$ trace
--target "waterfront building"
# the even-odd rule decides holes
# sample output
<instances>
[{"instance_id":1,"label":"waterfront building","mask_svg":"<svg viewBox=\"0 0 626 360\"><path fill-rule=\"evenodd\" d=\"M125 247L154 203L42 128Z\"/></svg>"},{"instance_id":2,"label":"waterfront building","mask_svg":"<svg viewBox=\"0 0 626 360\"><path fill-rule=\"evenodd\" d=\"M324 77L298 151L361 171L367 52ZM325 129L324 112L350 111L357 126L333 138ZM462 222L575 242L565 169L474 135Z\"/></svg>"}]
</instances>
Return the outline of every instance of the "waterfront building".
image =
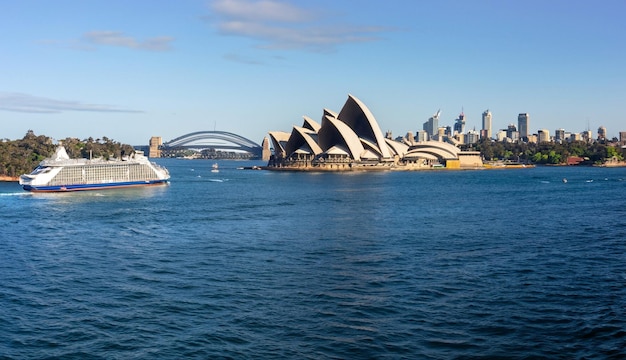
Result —
<instances>
[{"instance_id":1,"label":"waterfront building","mask_svg":"<svg viewBox=\"0 0 626 360\"><path fill-rule=\"evenodd\" d=\"M562 129L559 129L555 130L555 142L559 142L559 143L565 140L566 138L565 134L565 130L561 128Z\"/></svg>"},{"instance_id":2,"label":"waterfront building","mask_svg":"<svg viewBox=\"0 0 626 360\"><path fill-rule=\"evenodd\" d=\"M570 142L579 141L581 140L581 134L579 133L572 133L569 138L569 140Z\"/></svg>"},{"instance_id":3,"label":"waterfront building","mask_svg":"<svg viewBox=\"0 0 626 360\"><path fill-rule=\"evenodd\" d=\"M549 130L545 129L542 129L538 130L538 143L546 142L550 142L550 137Z\"/></svg>"},{"instance_id":4,"label":"waterfront building","mask_svg":"<svg viewBox=\"0 0 626 360\"><path fill-rule=\"evenodd\" d=\"M423 130L424 130L428 133L429 137L430 138L434 137L437 133L439 128L439 119L441 112L440 108L435 114L428 119L423 125Z\"/></svg>"},{"instance_id":5,"label":"waterfront building","mask_svg":"<svg viewBox=\"0 0 626 360\"><path fill-rule=\"evenodd\" d=\"M436 140L441 141L443 141L449 132L449 127L439 127L439 128L436 135Z\"/></svg>"},{"instance_id":6,"label":"waterfront building","mask_svg":"<svg viewBox=\"0 0 626 360\"><path fill-rule=\"evenodd\" d=\"M481 137L484 138L491 138L492 136L492 115L488 108L487 110L482 113L482 124Z\"/></svg>"},{"instance_id":7,"label":"waterfront building","mask_svg":"<svg viewBox=\"0 0 626 360\"><path fill-rule=\"evenodd\" d=\"M471 168L482 167L482 160L479 151L462 151L456 146L444 141L425 141L410 145L402 137L399 141L385 138L375 118L368 108L354 96L350 95L339 114L324 108L321 125L305 115L303 126L294 126L291 132L273 131L268 133L274 149L274 154L266 166L270 170L332 171L369 170L414 170L433 167L460 168ZM446 128L439 128L437 135L442 134Z\"/></svg>"},{"instance_id":8,"label":"waterfront building","mask_svg":"<svg viewBox=\"0 0 626 360\"><path fill-rule=\"evenodd\" d=\"M500 142L505 141L505 140L508 136L507 135L507 130L501 129L496 134L496 140Z\"/></svg>"},{"instance_id":9,"label":"waterfront building","mask_svg":"<svg viewBox=\"0 0 626 360\"><path fill-rule=\"evenodd\" d=\"M519 136L521 140L526 141L528 137L529 133L529 114L527 113L520 113L518 116L518 126Z\"/></svg>"},{"instance_id":10,"label":"waterfront building","mask_svg":"<svg viewBox=\"0 0 626 360\"><path fill-rule=\"evenodd\" d=\"M619 141L621 146L626 146L626 131L620 131L619 134Z\"/></svg>"},{"instance_id":11,"label":"waterfront building","mask_svg":"<svg viewBox=\"0 0 626 360\"><path fill-rule=\"evenodd\" d=\"M602 126L600 126L597 131L598 132L598 136L597 139L600 140L606 140L607 132L606 127Z\"/></svg>"},{"instance_id":12,"label":"waterfront building","mask_svg":"<svg viewBox=\"0 0 626 360\"><path fill-rule=\"evenodd\" d=\"M507 137L512 137L510 136L512 132L516 132L517 131L517 127L513 124L509 124L507 127L506 131L507 133Z\"/></svg>"},{"instance_id":13,"label":"waterfront building","mask_svg":"<svg viewBox=\"0 0 626 360\"><path fill-rule=\"evenodd\" d=\"M473 144L477 143L480 139L480 133L474 129L472 130L470 130L466 135L465 143L468 144Z\"/></svg>"},{"instance_id":14,"label":"waterfront building","mask_svg":"<svg viewBox=\"0 0 626 360\"><path fill-rule=\"evenodd\" d=\"M465 124L466 124L464 112L462 111L459 115L457 119L455 121L453 134L463 134L464 132Z\"/></svg>"},{"instance_id":15,"label":"waterfront building","mask_svg":"<svg viewBox=\"0 0 626 360\"><path fill-rule=\"evenodd\" d=\"M517 130L517 129L514 124L509 124L506 130L506 137L510 139L510 140L514 142L519 140L519 133Z\"/></svg>"},{"instance_id":16,"label":"waterfront building","mask_svg":"<svg viewBox=\"0 0 626 360\"><path fill-rule=\"evenodd\" d=\"M442 141L443 136L445 133L445 128L443 127L441 127L436 130L434 135L429 137L429 140L436 141Z\"/></svg>"},{"instance_id":17,"label":"waterfront building","mask_svg":"<svg viewBox=\"0 0 626 360\"><path fill-rule=\"evenodd\" d=\"M428 133L424 130L420 130L416 132L415 139L416 142L420 142L427 141L428 139Z\"/></svg>"}]
</instances>

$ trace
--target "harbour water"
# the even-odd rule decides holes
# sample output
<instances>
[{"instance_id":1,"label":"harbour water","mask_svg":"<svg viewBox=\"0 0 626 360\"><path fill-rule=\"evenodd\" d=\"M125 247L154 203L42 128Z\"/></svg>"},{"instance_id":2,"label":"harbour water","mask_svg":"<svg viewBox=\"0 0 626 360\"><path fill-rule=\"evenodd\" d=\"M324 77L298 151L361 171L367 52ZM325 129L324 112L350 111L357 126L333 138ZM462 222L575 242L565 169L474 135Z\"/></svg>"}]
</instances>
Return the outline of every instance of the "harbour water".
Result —
<instances>
[{"instance_id":1,"label":"harbour water","mask_svg":"<svg viewBox=\"0 0 626 360\"><path fill-rule=\"evenodd\" d=\"M510 170L352 173L286 173L235 169L257 163L219 161L219 173L212 172L210 160L159 160L172 174L170 186L64 194L33 194L22 191L16 183L0 183L0 359L152 359L156 358L309 359L361 359L384 358L431 359L472 358L625 358L626 354L626 168L546 167Z\"/></svg>"}]
</instances>

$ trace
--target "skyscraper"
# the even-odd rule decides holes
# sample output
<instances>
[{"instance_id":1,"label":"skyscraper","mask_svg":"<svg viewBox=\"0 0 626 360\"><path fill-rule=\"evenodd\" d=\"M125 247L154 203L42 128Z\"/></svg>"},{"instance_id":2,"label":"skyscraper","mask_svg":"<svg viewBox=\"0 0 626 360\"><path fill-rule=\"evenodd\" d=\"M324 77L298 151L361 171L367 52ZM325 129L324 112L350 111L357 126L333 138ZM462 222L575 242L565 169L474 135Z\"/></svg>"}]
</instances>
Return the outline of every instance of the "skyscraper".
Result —
<instances>
[{"instance_id":1,"label":"skyscraper","mask_svg":"<svg viewBox=\"0 0 626 360\"><path fill-rule=\"evenodd\" d=\"M527 113L520 113L518 116L518 128L520 139L524 141L527 141L529 133L528 131L529 119L529 114Z\"/></svg>"},{"instance_id":2,"label":"skyscraper","mask_svg":"<svg viewBox=\"0 0 626 360\"><path fill-rule=\"evenodd\" d=\"M459 115L457 119L455 120L454 129L454 134L462 134L464 133L465 121L465 116L463 110Z\"/></svg>"},{"instance_id":3,"label":"skyscraper","mask_svg":"<svg viewBox=\"0 0 626 360\"><path fill-rule=\"evenodd\" d=\"M561 128L562 129L559 129L555 130L555 141L557 142L561 142L565 140L565 130Z\"/></svg>"},{"instance_id":4,"label":"skyscraper","mask_svg":"<svg viewBox=\"0 0 626 360\"><path fill-rule=\"evenodd\" d=\"M485 136L490 139L492 136L492 115L488 108L486 111L482 113L482 128L485 132Z\"/></svg>"},{"instance_id":5,"label":"skyscraper","mask_svg":"<svg viewBox=\"0 0 626 360\"><path fill-rule=\"evenodd\" d=\"M430 138L434 137L438 132L439 126L439 119L441 111L439 109L433 116L428 119L428 121L423 124L423 130L425 130L428 134Z\"/></svg>"},{"instance_id":6,"label":"skyscraper","mask_svg":"<svg viewBox=\"0 0 626 360\"><path fill-rule=\"evenodd\" d=\"M598 129L598 140L606 140L606 131L607 133L606 127L602 126L601 125Z\"/></svg>"}]
</instances>

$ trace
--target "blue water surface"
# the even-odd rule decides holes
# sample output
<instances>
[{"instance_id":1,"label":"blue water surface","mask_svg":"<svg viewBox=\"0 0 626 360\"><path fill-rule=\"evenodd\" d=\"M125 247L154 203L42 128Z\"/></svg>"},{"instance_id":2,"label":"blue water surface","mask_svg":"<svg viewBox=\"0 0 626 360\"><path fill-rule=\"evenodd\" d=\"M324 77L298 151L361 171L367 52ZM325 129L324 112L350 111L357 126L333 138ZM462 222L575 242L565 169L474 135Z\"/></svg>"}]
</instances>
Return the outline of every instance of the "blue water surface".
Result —
<instances>
[{"instance_id":1,"label":"blue water surface","mask_svg":"<svg viewBox=\"0 0 626 360\"><path fill-rule=\"evenodd\" d=\"M172 175L170 186L64 194L31 194L14 183L0 183L0 359L152 359L157 358L338 359L565 358L625 358L626 352L626 168L548 167L508 170L335 173L272 172L236 169L260 163L220 161L220 172L211 172L212 161L161 159Z\"/></svg>"}]
</instances>

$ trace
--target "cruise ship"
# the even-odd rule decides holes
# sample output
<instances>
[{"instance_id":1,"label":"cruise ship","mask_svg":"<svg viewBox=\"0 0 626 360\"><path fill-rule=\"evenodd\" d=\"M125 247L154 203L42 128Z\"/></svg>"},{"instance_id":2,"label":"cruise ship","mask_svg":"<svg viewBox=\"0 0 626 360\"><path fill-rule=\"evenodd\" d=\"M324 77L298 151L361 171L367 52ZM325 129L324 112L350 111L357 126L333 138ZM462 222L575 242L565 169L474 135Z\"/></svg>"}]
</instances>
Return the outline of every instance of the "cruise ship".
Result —
<instances>
[{"instance_id":1,"label":"cruise ship","mask_svg":"<svg viewBox=\"0 0 626 360\"><path fill-rule=\"evenodd\" d=\"M53 156L42 161L31 173L20 176L19 183L25 190L35 192L63 192L131 187L158 185L168 184L170 176L167 169L149 160L141 151L136 151L133 155L126 159L107 160L101 159L70 159L64 147L59 145Z\"/></svg>"}]
</instances>

